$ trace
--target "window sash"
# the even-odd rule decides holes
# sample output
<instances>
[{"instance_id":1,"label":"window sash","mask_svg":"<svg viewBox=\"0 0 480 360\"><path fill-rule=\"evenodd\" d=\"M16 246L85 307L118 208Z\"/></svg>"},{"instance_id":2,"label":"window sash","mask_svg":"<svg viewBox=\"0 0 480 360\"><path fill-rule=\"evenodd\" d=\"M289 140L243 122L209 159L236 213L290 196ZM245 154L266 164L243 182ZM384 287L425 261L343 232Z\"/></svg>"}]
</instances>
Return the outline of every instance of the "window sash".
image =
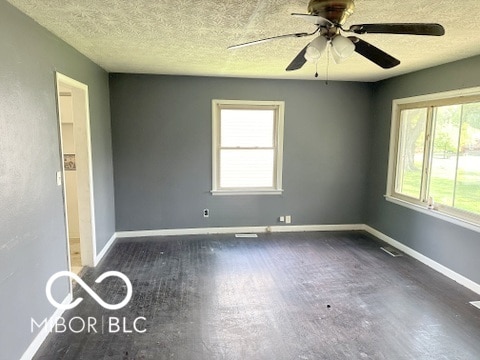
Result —
<instances>
[{"instance_id":1,"label":"window sash","mask_svg":"<svg viewBox=\"0 0 480 360\"><path fill-rule=\"evenodd\" d=\"M248 148L237 149L221 149L219 159L220 159L219 178L220 189L227 189L231 190L240 188L241 189L276 189L275 168L275 148ZM235 176L237 172L244 172L252 171L252 176L247 177ZM229 163L223 164L223 158L230 158ZM234 156L242 153L239 159Z\"/></svg>"},{"instance_id":2,"label":"window sash","mask_svg":"<svg viewBox=\"0 0 480 360\"><path fill-rule=\"evenodd\" d=\"M275 108L252 109L228 109L220 108L220 121L219 125L220 131L220 137L219 141L222 148L256 148L265 147L276 148L276 132L277 112ZM250 130L255 127L255 132Z\"/></svg>"}]
</instances>

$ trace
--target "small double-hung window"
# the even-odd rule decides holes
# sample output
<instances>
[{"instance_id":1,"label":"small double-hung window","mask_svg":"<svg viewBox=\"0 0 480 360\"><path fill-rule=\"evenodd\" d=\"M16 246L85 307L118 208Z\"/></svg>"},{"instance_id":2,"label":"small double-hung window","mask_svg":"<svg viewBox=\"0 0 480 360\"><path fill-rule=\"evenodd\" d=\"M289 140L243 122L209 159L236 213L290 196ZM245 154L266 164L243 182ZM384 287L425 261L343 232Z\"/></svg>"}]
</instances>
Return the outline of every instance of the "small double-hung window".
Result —
<instances>
[{"instance_id":1,"label":"small double-hung window","mask_svg":"<svg viewBox=\"0 0 480 360\"><path fill-rule=\"evenodd\" d=\"M212 176L212 191L213 195L224 194L282 194L282 165L284 110L284 102L278 101L248 101L226 100L212 100L213 133L212 156L213 167Z\"/></svg>"}]
</instances>

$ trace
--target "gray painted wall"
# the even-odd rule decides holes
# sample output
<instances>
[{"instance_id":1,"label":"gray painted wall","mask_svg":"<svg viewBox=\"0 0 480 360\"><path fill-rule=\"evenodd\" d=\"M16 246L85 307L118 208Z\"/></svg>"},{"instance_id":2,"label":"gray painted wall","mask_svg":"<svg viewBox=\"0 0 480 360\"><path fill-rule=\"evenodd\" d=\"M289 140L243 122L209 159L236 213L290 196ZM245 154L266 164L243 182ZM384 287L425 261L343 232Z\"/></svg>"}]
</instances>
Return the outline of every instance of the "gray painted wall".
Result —
<instances>
[{"instance_id":1,"label":"gray painted wall","mask_svg":"<svg viewBox=\"0 0 480 360\"><path fill-rule=\"evenodd\" d=\"M67 257L62 188L56 185L55 174L61 167L55 93L55 70L89 85L91 124L97 247L99 252L115 231L113 191L113 176L108 79L107 73L89 60L4 1L0 1L0 139L0 359L19 359L36 334L30 333L30 317L39 320L51 316L55 309L48 303L45 294L45 283L54 272L67 269ZM59 280L55 285L55 298L61 301L67 294L67 282Z\"/></svg>"},{"instance_id":2,"label":"gray painted wall","mask_svg":"<svg viewBox=\"0 0 480 360\"><path fill-rule=\"evenodd\" d=\"M480 56L429 69L377 83L375 87L373 118L375 122L372 142L368 192L368 214L367 223L371 226L475 282L480 283L480 263L478 259L480 252L480 233L469 230L453 224L386 201L383 196L386 191L386 186L392 99L465 88L480 86Z\"/></svg>"},{"instance_id":3,"label":"gray painted wall","mask_svg":"<svg viewBox=\"0 0 480 360\"><path fill-rule=\"evenodd\" d=\"M110 81L114 159L116 214L117 230L133 230L233 226L274 225L280 215L292 215L294 224L335 224L364 223L363 211L368 159L371 101L371 84L331 82L327 87L323 81L292 81L111 74ZM267 100L285 100L285 108L283 187L284 195L242 196L211 196L211 99L222 99ZM201 212L205 208L210 208L210 218L204 219Z\"/></svg>"}]
</instances>

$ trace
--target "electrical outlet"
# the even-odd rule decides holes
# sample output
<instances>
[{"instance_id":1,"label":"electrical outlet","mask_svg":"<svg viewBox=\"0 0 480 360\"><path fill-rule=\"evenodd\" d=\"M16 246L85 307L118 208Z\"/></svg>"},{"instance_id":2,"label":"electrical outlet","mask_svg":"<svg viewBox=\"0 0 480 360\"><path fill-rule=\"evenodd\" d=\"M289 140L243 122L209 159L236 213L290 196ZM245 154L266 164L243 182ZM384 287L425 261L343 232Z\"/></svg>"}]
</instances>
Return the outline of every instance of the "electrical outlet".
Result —
<instances>
[{"instance_id":1,"label":"electrical outlet","mask_svg":"<svg viewBox=\"0 0 480 360\"><path fill-rule=\"evenodd\" d=\"M285 217L284 216L280 216L279 218L279 222L283 222L281 223L285 222Z\"/></svg>"},{"instance_id":2,"label":"electrical outlet","mask_svg":"<svg viewBox=\"0 0 480 360\"><path fill-rule=\"evenodd\" d=\"M289 215L285 216L285 222L286 224L290 224L291 222L291 217L292 216Z\"/></svg>"},{"instance_id":3,"label":"electrical outlet","mask_svg":"<svg viewBox=\"0 0 480 360\"><path fill-rule=\"evenodd\" d=\"M204 209L203 212L203 216L204 218L208 218L209 216L209 209Z\"/></svg>"}]
</instances>

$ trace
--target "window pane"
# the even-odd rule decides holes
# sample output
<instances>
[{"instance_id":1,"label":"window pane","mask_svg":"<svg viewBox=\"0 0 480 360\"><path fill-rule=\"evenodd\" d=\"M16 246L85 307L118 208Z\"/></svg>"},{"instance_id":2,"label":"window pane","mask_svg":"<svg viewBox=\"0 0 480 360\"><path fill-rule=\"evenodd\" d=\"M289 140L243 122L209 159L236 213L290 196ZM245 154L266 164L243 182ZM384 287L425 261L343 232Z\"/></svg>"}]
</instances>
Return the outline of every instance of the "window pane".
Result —
<instances>
[{"instance_id":1,"label":"window pane","mask_svg":"<svg viewBox=\"0 0 480 360\"><path fill-rule=\"evenodd\" d=\"M424 154L424 147L427 111L426 107L418 109L410 109L401 111L397 167L395 189L396 192L419 199L421 194L422 173Z\"/></svg>"},{"instance_id":2,"label":"window pane","mask_svg":"<svg viewBox=\"0 0 480 360\"><path fill-rule=\"evenodd\" d=\"M463 210L478 214L480 214L480 103L472 103L463 106L462 120L460 142L460 152L458 162L457 178L455 192L454 207Z\"/></svg>"},{"instance_id":3,"label":"window pane","mask_svg":"<svg viewBox=\"0 0 480 360\"><path fill-rule=\"evenodd\" d=\"M273 178L274 174L274 149L262 150L257 149L253 150L220 150L220 188L253 188L268 187L270 188L274 186Z\"/></svg>"},{"instance_id":4,"label":"window pane","mask_svg":"<svg viewBox=\"0 0 480 360\"><path fill-rule=\"evenodd\" d=\"M433 149L430 173L429 196L432 196L435 202L443 205L454 206L455 187L455 183L457 164L457 158L462 110L462 105L440 106L434 110L434 120Z\"/></svg>"},{"instance_id":5,"label":"window pane","mask_svg":"<svg viewBox=\"0 0 480 360\"><path fill-rule=\"evenodd\" d=\"M221 147L274 147L274 120L275 112L273 109L265 110L228 109L227 109L221 109Z\"/></svg>"}]
</instances>

